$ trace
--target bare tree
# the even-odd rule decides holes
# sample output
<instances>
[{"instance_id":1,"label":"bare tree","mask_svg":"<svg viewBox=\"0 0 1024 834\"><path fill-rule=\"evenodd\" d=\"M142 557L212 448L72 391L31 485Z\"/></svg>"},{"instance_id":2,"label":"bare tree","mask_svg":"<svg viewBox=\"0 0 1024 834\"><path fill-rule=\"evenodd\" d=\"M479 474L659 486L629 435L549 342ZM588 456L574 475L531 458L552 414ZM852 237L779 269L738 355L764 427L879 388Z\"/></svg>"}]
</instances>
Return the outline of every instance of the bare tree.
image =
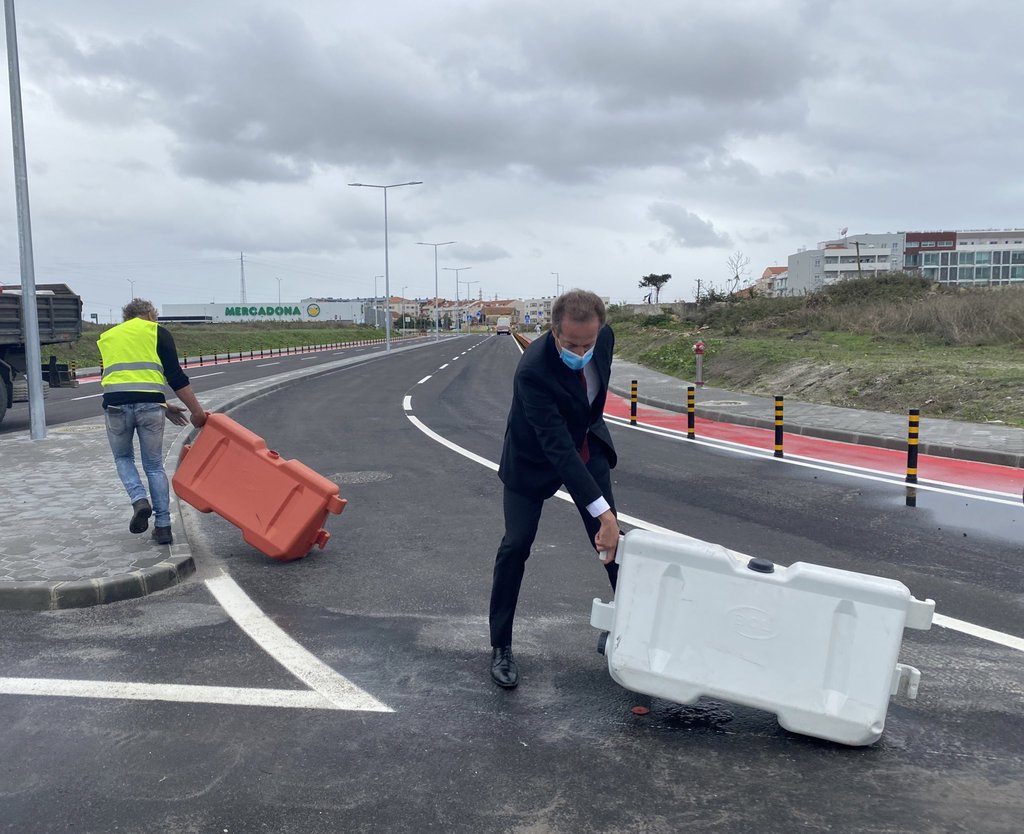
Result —
<instances>
[{"instance_id":1,"label":"bare tree","mask_svg":"<svg viewBox=\"0 0 1024 834\"><path fill-rule=\"evenodd\" d=\"M731 281L730 294L735 293L738 288L742 278L749 275L749 270L750 258L738 250L726 260L730 271Z\"/></svg>"}]
</instances>

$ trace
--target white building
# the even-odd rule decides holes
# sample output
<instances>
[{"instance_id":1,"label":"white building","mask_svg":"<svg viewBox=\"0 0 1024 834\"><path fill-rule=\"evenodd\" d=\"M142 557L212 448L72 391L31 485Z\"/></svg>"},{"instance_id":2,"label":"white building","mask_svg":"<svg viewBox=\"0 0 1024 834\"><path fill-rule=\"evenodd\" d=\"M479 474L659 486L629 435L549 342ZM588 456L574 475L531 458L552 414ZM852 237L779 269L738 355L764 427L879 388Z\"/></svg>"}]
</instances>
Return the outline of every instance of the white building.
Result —
<instances>
[{"instance_id":1,"label":"white building","mask_svg":"<svg viewBox=\"0 0 1024 834\"><path fill-rule=\"evenodd\" d=\"M870 234L856 235L819 243L816 249L802 251L789 256L786 278L781 287L777 285L775 295L800 295L819 290L824 286L847 278L902 269L903 259L904 233L889 234Z\"/></svg>"},{"instance_id":2,"label":"white building","mask_svg":"<svg viewBox=\"0 0 1024 834\"><path fill-rule=\"evenodd\" d=\"M776 295L799 295L846 278L888 271L918 272L937 283L964 286L1024 285L1024 229L1001 230L923 231L856 235L819 243L817 249L800 251L788 257L789 268L784 287L776 286Z\"/></svg>"}]
</instances>

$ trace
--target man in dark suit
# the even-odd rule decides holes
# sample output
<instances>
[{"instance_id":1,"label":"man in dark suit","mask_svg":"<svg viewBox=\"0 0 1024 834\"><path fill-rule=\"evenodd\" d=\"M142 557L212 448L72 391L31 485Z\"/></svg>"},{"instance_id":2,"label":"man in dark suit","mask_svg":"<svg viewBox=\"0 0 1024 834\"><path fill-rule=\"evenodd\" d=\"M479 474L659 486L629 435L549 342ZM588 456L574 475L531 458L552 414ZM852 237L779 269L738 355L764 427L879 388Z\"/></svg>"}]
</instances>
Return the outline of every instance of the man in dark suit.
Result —
<instances>
[{"instance_id":1,"label":"man in dark suit","mask_svg":"<svg viewBox=\"0 0 1024 834\"><path fill-rule=\"evenodd\" d=\"M495 560L489 618L492 652L491 677L503 689L518 686L519 672L511 650L513 621L524 570L536 534L544 502L564 484L580 512L589 539L602 558L614 591L618 566L613 562L619 537L609 474L618 460L603 416L614 346L614 334L607 324L604 302L591 291L573 290L560 296L553 305L550 331L534 340L523 354L514 377L513 401L508 418L499 472L504 487L503 500L505 532Z\"/></svg>"}]
</instances>

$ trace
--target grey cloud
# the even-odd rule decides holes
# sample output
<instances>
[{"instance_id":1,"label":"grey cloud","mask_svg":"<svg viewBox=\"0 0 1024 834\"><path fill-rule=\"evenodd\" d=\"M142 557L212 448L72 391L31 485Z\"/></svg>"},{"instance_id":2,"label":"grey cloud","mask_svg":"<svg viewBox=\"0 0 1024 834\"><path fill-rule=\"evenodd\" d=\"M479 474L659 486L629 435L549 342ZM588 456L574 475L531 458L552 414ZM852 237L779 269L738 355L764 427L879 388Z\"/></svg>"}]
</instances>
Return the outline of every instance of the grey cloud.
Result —
<instances>
[{"instance_id":1,"label":"grey cloud","mask_svg":"<svg viewBox=\"0 0 1024 834\"><path fill-rule=\"evenodd\" d=\"M648 216L668 228L668 237L651 243L653 248L662 253L672 246L687 248L718 247L728 247L732 245L730 237L726 234L717 232L711 222L702 218L677 204L665 202L656 202L649 205Z\"/></svg>"},{"instance_id":2,"label":"grey cloud","mask_svg":"<svg viewBox=\"0 0 1024 834\"><path fill-rule=\"evenodd\" d=\"M647 19L645 32L634 34L590 16L581 25L540 36L558 39L547 54L526 33L538 31L537 7L522 20L517 41L513 25L502 31L510 37L502 50L489 50L486 42L459 62L354 29L331 37L311 30L296 13L252 15L242 25L203 33L193 44L151 34L134 40L83 41L50 29L34 33L59 106L74 117L127 125L152 120L173 134L174 158L184 173L217 182L292 180L313 174L319 166L388 168L399 161L429 171L515 172L568 181L599 178L606 170L686 165L720 152L727 137L777 130L804 119L804 107L790 91L807 67L776 42L771 60L756 43L768 40L758 23L713 18L702 38L699 21L674 25L671 12ZM531 72L520 76L518 87L488 73L511 50ZM697 43L725 36L720 52ZM622 43L612 52L607 41L622 32ZM461 54L470 48L460 40L450 54ZM769 62L754 73L752 63L762 59ZM653 50L643 42L653 35Z\"/></svg>"},{"instance_id":3,"label":"grey cloud","mask_svg":"<svg viewBox=\"0 0 1024 834\"><path fill-rule=\"evenodd\" d=\"M511 257L510 252L495 244L483 243L481 244L457 244L451 248L451 254L453 258L466 261L483 262L506 259Z\"/></svg>"}]
</instances>

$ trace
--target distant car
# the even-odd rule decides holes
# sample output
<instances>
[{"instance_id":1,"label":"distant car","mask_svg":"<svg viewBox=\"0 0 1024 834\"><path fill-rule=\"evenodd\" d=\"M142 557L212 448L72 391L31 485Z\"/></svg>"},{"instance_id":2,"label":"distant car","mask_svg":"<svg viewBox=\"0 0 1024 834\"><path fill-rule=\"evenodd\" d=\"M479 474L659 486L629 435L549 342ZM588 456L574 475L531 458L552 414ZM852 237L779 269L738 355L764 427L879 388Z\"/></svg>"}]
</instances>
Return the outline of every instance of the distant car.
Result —
<instances>
[{"instance_id":1,"label":"distant car","mask_svg":"<svg viewBox=\"0 0 1024 834\"><path fill-rule=\"evenodd\" d=\"M497 318L496 327L496 334L506 334L511 335L512 331L511 326L511 318L508 316L501 316Z\"/></svg>"}]
</instances>

